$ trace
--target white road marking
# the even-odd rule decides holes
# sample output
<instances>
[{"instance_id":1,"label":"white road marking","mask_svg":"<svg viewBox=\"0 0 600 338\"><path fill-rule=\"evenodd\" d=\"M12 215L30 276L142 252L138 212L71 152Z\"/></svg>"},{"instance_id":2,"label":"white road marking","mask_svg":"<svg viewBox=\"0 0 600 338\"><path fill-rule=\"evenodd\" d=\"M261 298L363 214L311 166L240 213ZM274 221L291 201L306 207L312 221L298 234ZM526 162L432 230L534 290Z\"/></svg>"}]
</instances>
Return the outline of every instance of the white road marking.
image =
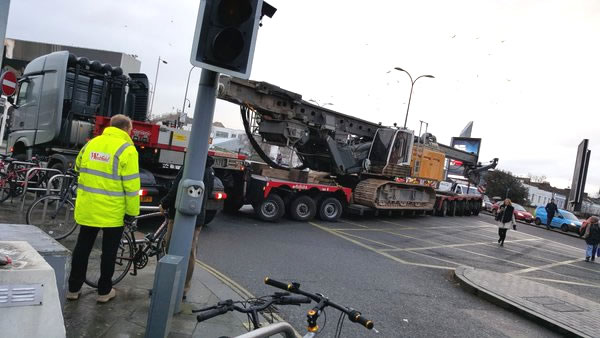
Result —
<instances>
[{"instance_id":1,"label":"white road marking","mask_svg":"<svg viewBox=\"0 0 600 338\"><path fill-rule=\"evenodd\" d=\"M536 267L533 267L515 271L511 272L511 274L520 274L527 273L539 270L543 270L558 266L564 265L568 265L579 261L582 261L582 259L575 259L573 260L564 261L560 262L557 262Z\"/></svg>"}]
</instances>

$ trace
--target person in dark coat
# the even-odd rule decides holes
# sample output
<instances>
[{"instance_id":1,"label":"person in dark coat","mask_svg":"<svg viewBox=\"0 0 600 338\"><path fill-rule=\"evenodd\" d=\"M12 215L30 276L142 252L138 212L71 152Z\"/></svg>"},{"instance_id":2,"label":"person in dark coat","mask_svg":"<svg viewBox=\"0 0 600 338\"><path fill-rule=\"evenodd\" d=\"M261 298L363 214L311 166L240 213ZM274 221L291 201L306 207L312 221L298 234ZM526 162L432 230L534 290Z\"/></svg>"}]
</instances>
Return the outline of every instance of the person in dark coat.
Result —
<instances>
[{"instance_id":1,"label":"person in dark coat","mask_svg":"<svg viewBox=\"0 0 600 338\"><path fill-rule=\"evenodd\" d=\"M593 216L587 219L582 226L581 230L583 235L582 236L586 242L586 256L585 261L589 263L590 259L593 263L595 260L596 252L600 243L600 234L599 217Z\"/></svg>"},{"instance_id":2,"label":"person in dark coat","mask_svg":"<svg viewBox=\"0 0 600 338\"><path fill-rule=\"evenodd\" d=\"M552 200L545 206L545 208L547 215L547 228L550 229L551 227L551 223L554 216L558 210L558 208L556 204L554 199L550 199Z\"/></svg>"},{"instance_id":3,"label":"person in dark coat","mask_svg":"<svg viewBox=\"0 0 600 338\"><path fill-rule=\"evenodd\" d=\"M203 180L205 186L204 195L202 202L201 214L197 215L196 225L192 241L192 244L184 288L184 298L191 287L191 281L194 269L196 257L196 251L200 232L204 223L206 212L205 208L208 197L212 194L214 186L214 171L212 167L214 160L208 155ZM161 212L166 213L168 219L167 228L167 232L165 236L166 248L168 253L170 239L172 232L176 210L175 205L178 187L184 171L184 166L182 166L173 182L169 191L163 198L160 203L160 208Z\"/></svg>"},{"instance_id":4,"label":"person in dark coat","mask_svg":"<svg viewBox=\"0 0 600 338\"><path fill-rule=\"evenodd\" d=\"M504 202L500 207L495 219L498 222L497 225L499 229L498 233L499 235L498 243L503 247L507 232L510 228L511 224L514 230L516 230L516 225L514 215L514 208L510 199L506 198Z\"/></svg>"}]
</instances>

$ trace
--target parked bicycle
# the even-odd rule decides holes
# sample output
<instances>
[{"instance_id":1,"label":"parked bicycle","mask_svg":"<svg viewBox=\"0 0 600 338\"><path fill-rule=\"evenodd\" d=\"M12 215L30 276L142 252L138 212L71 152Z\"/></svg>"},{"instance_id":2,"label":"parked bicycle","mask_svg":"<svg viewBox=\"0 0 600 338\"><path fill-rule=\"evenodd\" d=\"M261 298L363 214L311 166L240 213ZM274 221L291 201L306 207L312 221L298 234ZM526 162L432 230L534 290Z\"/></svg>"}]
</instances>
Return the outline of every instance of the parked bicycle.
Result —
<instances>
[{"instance_id":1,"label":"parked bicycle","mask_svg":"<svg viewBox=\"0 0 600 338\"><path fill-rule=\"evenodd\" d=\"M77 225L74 218L74 200L76 195L77 185L77 173L70 169L63 177L58 194L47 194L37 199L31 204L26 213L26 223L37 226L56 240L62 239L68 236L76 229Z\"/></svg>"},{"instance_id":2,"label":"parked bicycle","mask_svg":"<svg viewBox=\"0 0 600 338\"><path fill-rule=\"evenodd\" d=\"M123 279L133 266L133 270L130 274L134 276L137 275L137 271L146 267L150 257L156 257L157 261L164 256L166 251L164 238L167 231L167 217L160 212L155 212L135 217L136 221L131 225L126 226L123 235L119 244L115 266L115 270L112 280L112 284L115 285ZM99 236L96 240L89 260L85 283L90 286L96 288L100 275L100 267L102 247L102 240ZM137 224L138 220L162 216L164 220L157 230L144 236L137 231Z\"/></svg>"},{"instance_id":3,"label":"parked bicycle","mask_svg":"<svg viewBox=\"0 0 600 338\"><path fill-rule=\"evenodd\" d=\"M0 203L12 197L13 198L20 196L24 191L25 181L28 181L29 186L41 188L45 187L49 177L46 172L38 171L34 171L28 174L29 169L36 167L41 167L41 159L36 157L32 158L31 162L24 162L14 158L9 157L5 157L0 160L0 168L4 170L0 172Z\"/></svg>"},{"instance_id":4,"label":"parked bicycle","mask_svg":"<svg viewBox=\"0 0 600 338\"><path fill-rule=\"evenodd\" d=\"M340 311L341 314L338 320L334 337L341 337L344 320L346 315L351 322L359 323L368 329L373 329L374 325L372 321L362 316L360 312L351 308L335 303L321 293L311 293L300 289L300 284L294 282L286 284L267 277L264 280L265 284L285 290L286 292L244 301L236 301L228 300L217 303L216 305L193 311L195 313L200 313L197 317L197 321L201 322L228 312L233 311L247 314L252 325L253 332L240 336L258 338L267 337L279 333L284 333L288 336L294 337L290 332L290 326L277 323L261 328L258 319L258 314L267 310L272 311L272 305L299 305L313 301L317 304L307 312L307 332L303 338L310 338L314 337L324 329L327 322L325 308L332 307ZM320 328L317 322L322 314L324 318L323 328ZM289 293L297 294L299 296L291 296Z\"/></svg>"}]
</instances>

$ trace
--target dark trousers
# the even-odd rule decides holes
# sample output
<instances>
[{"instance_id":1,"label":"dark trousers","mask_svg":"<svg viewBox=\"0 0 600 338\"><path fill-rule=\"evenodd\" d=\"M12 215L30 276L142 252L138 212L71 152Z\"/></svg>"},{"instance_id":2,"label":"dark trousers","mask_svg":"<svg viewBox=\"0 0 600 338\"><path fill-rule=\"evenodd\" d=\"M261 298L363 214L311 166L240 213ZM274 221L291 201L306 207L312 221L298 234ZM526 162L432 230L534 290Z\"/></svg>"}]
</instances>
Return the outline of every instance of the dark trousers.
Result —
<instances>
[{"instance_id":1,"label":"dark trousers","mask_svg":"<svg viewBox=\"0 0 600 338\"><path fill-rule=\"evenodd\" d=\"M547 226L550 226L553 218L554 217L554 213L548 213L547 216Z\"/></svg>"},{"instance_id":2,"label":"dark trousers","mask_svg":"<svg viewBox=\"0 0 600 338\"><path fill-rule=\"evenodd\" d=\"M507 231L508 229L499 228L499 231L498 231L500 243L503 243L506 237Z\"/></svg>"},{"instance_id":3,"label":"dark trousers","mask_svg":"<svg viewBox=\"0 0 600 338\"><path fill-rule=\"evenodd\" d=\"M78 292L81 288L85 280L88 264L88 259L99 231L102 229L102 250L100 270L101 273L98 282L98 295L106 295L112 290L112 277L114 272L117 253L120 241L124 230L124 226L118 227L110 227L104 228L85 226L80 226L80 231L78 237L72 256L72 260L71 273L69 279L69 292Z\"/></svg>"}]
</instances>

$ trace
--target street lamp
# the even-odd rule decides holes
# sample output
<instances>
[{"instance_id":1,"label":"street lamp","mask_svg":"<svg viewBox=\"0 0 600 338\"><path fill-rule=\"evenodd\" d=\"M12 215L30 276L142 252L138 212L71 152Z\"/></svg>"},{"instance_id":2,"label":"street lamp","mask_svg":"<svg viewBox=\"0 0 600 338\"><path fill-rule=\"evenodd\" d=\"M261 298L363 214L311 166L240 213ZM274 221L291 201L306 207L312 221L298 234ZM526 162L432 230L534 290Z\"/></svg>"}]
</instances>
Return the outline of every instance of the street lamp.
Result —
<instances>
[{"instance_id":1,"label":"street lamp","mask_svg":"<svg viewBox=\"0 0 600 338\"><path fill-rule=\"evenodd\" d=\"M180 118L180 122L181 122L185 115L185 104L186 100L189 101L187 98L187 96L189 85L191 74L192 71L196 68L197 68L196 66L192 66L189 71L186 86L182 110ZM191 102L190 104L189 108L191 106Z\"/></svg>"},{"instance_id":2,"label":"street lamp","mask_svg":"<svg viewBox=\"0 0 600 338\"><path fill-rule=\"evenodd\" d=\"M167 64L167 61L163 59L159 56L157 64L157 69L155 77L154 85L154 89L152 97L151 105L150 109L150 113L154 112L153 111L153 104L156 93L157 85L157 81L159 69L161 62L165 64Z\"/></svg>"},{"instance_id":3,"label":"street lamp","mask_svg":"<svg viewBox=\"0 0 600 338\"><path fill-rule=\"evenodd\" d=\"M405 70L399 67L395 67L394 69L399 71L404 72L408 75L411 81L411 89L410 93L409 98L406 115L405 117L404 128L406 128L407 123L407 119L409 111L410 105L413 89L415 83L418 79L423 77L430 78L434 78L434 76L430 75L422 75L418 77L413 81L412 76Z\"/></svg>"}]
</instances>

